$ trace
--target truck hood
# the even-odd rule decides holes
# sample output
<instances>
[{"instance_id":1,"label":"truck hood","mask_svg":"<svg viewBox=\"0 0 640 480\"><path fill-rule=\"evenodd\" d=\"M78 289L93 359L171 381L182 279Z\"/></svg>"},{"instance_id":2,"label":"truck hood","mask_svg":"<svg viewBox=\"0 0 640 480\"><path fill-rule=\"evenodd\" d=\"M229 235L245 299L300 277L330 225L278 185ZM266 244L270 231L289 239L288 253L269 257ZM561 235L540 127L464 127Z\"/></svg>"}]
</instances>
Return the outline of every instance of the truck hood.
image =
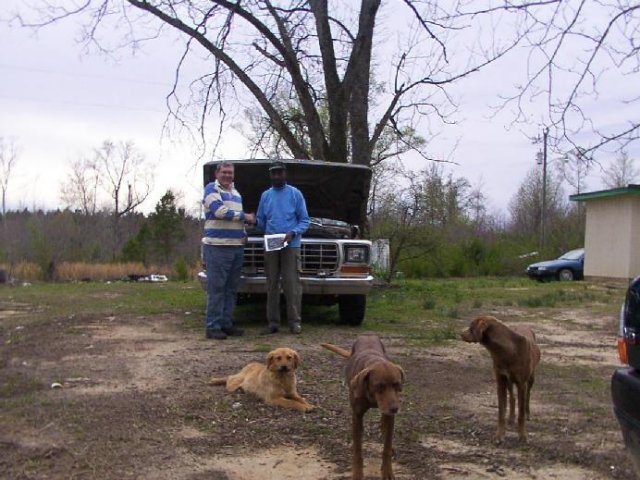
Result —
<instances>
[{"instance_id":1,"label":"truck hood","mask_svg":"<svg viewBox=\"0 0 640 480\"><path fill-rule=\"evenodd\" d=\"M363 221L361 208L363 203L367 201L371 175L371 169L365 166L313 160L281 160L287 165L287 183L299 189L304 195L309 216L343 221L353 225L359 224ZM272 160L230 160L235 169L235 187L243 198L243 209L248 212L256 212L261 194L271 187L268 169ZM204 165L204 185L215 179L215 169L217 162L209 162Z\"/></svg>"}]
</instances>

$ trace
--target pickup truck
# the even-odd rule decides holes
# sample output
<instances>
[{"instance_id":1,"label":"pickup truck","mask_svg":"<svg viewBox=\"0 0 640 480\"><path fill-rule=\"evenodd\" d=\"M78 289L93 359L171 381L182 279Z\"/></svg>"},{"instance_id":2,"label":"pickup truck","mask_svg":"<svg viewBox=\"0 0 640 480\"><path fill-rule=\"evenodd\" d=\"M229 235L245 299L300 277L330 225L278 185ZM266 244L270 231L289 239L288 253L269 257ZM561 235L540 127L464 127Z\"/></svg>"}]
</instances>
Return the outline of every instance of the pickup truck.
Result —
<instances>
[{"instance_id":1,"label":"pickup truck","mask_svg":"<svg viewBox=\"0 0 640 480\"><path fill-rule=\"evenodd\" d=\"M300 190L304 196L311 223L301 240L301 279L303 290L303 304L309 302L331 305L337 303L341 322L352 325L360 325L365 317L367 295L373 286L373 278L370 272L371 252L371 241L360 238L360 231L357 226L362 222L363 208L367 201L371 170L366 166L310 160L281 160L287 166L287 182ZM247 227L248 238L245 247L239 297L248 298L266 295L266 278L264 270L264 247L263 234L252 227ZM256 212L261 194L271 186L268 170L272 160L233 160L235 172L235 186L243 198L243 207L246 212ZM214 181L216 162L209 162L203 166L204 184ZM206 271L198 274L202 287L206 290Z\"/></svg>"},{"instance_id":2,"label":"pickup truck","mask_svg":"<svg viewBox=\"0 0 640 480\"><path fill-rule=\"evenodd\" d=\"M618 338L618 351L621 362L629 366L616 369L612 378L611 388L614 411L620 425L625 445L637 475L640 479L640 276L632 281L627 290L625 301L621 309Z\"/></svg>"}]
</instances>

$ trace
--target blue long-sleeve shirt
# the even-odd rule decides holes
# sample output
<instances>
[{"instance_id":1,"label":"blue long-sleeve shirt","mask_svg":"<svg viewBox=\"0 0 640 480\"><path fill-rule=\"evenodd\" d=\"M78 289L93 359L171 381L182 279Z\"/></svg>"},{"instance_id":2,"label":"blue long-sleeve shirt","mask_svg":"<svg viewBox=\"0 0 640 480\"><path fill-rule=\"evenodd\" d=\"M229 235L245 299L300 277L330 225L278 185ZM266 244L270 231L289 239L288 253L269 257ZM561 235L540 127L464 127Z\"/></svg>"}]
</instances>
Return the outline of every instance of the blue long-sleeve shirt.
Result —
<instances>
[{"instance_id":1,"label":"blue long-sleeve shirt","mask_svg":"<svg viewBox=\"0 0 640 480\"><path fill-rule=\"evenodd\" d=\"M310 222L304 198L301 192L296 188L290 185L286 184L281 188L271 188L263 192L259 204L256 216L257 228L267 234L279 234L293 232L295 235L290 244L291 248L299 248L302 234L308 229Z\"/></svg>"}]
</instances>

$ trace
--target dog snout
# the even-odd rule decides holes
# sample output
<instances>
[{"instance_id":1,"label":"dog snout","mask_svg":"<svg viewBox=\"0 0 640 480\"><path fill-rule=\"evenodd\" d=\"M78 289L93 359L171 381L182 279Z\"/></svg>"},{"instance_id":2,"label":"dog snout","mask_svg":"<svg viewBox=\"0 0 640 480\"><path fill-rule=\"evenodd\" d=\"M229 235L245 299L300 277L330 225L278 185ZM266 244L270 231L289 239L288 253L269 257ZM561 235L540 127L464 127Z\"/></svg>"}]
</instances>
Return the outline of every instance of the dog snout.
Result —
<instances>
[{"instance_id":1,"label":"dog snout","mask_svg":"<svg viewBox=\"0 0 640 480\"><path fill-rule=\"evenodd\" d=\"M391 404L386 407L381 409L381 413L384 415L392 416L398 413L400 409L399 405L397 404Z\"/></svg>"},{"instance_id":2,"label":"dog snout","mask_svg":"<svg viewBox=\"0 0 640 480\"><path fill-rule=\"evenodd\" d=\"M290 368L286 365L281 365L278 370L281 372L286 373L289 369Z\"/></svg>"}]
</instances>

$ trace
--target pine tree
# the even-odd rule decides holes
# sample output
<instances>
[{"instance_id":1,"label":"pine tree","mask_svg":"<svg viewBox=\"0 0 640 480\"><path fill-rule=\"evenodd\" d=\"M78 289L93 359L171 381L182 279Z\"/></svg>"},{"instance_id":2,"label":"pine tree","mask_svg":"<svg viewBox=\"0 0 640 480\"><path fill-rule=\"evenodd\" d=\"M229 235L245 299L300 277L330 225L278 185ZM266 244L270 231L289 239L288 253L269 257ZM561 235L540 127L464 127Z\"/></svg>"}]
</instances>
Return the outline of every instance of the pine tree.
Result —
<instances>
[{"instance_id":1,"label":"pine tree","mask_svg":"<svg viewBox=\"0 0 640 480\"><path fill-rule=\"evenodd\" d=\"M183 208L177 208L175 195L169 190L163 196L156 205L155 210L149 217L151 235L155 252L162 257L164 261L168 263L175 247L177 243L185 238L184 224L185 212Z\"/></svg>"}]
</instances>

